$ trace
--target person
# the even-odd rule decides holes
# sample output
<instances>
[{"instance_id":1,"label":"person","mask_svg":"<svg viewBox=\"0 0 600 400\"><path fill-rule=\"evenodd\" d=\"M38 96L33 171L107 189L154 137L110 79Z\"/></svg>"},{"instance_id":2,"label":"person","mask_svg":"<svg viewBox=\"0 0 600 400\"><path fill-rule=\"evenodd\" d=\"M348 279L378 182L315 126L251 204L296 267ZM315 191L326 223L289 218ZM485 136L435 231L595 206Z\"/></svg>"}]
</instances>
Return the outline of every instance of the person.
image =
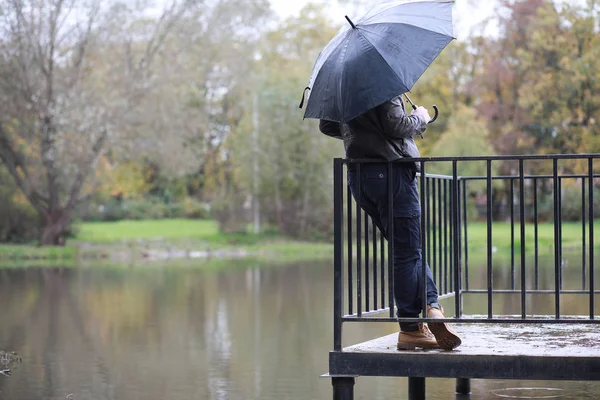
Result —
<instances>
[{"instance_id":1,"label":"person","mask_svg":"<svg viewBox=\"0 0 600 400\"><path fill-rule=\"evenodd\" d=\"M361 164L360 171L361 176L357 176L356 163L348 163L348 184L355 200L360 200L361 207L371 217L386 239L389 225L388 163L404 158L421 157L413 137L423 134L431 118L425 107L417 107L410 116L406 114L404 103L400 95L345 123L341 123L320 119L320 131L326 135L343 140L347 159L365 159L382 161ZM394 162L392 166L393 208L394 274L394 295L398 318L418 318L422 308L422 259L420 223L421 212L416 175L420 167L414 162ZM444 323L428 323L400 322L400 330L398 338L398 349L439 348L451 350L461 345L461 339ZM427 311L428 318L444 318L443 310L438 301L438 292L428 265L426 265ZM360 194L358 191L360 179Z\"/></svg>"}]
</instances>

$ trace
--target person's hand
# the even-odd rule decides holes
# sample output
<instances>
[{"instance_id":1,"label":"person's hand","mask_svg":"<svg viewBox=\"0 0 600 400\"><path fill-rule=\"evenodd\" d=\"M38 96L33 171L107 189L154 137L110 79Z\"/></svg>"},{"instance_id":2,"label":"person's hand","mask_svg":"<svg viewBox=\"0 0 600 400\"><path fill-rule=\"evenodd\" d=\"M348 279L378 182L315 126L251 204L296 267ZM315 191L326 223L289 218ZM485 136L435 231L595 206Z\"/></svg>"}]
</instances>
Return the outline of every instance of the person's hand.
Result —
<instances>
[{"instance_id":1,"label":"person's hand","mask_svg":"<svg viewBox=\"0 0 600 400\"><path fill-rule=\"evenodd\" d=\"M420 106L413 110L411 114L412 115L418 115L423 117L425 121L425 122L429 122L431 119L431 118L426 108Z\"/></svg>"}]
</instances>

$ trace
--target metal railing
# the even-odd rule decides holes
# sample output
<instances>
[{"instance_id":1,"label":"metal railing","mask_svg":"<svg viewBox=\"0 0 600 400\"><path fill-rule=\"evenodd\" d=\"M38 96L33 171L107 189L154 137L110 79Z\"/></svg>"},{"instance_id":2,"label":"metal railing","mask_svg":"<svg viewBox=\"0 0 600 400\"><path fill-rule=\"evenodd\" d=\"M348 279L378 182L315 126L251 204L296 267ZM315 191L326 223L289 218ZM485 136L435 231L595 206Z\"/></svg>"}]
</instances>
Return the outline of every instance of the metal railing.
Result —
<instances>
[{"instance_id":1,"label":"metal railing","mask_svg":"<svg viewBox=\"0 0 600 400\"><path fill-rule=\"evenodd\" d=\"M414 162L420 166L421 173L417 175L421 206L421 236L423 264L429 263L441 299L454 299L454 318L446 318L446 322L486 323L600 323L600 319L595 318L594 250L597 245L594 240L594 190L600 174L594 172L595 162L600 158L600 154L581 155L498 156L492 157L445 157L406 159L388 163L388 189L393 179L393 163ZM376 161L334 159L334 350L339 351L342 345L342 324L348 322L369 322L428 321L424 312L421 318L395 318L393 277L393 228L388 232L390 240L386 240L371 218L352 197L350 189L344 182L347 165L354 164L358 177L362 166ZM565 180L575 180L580 187L582 271L581 290L568 290L563 287L562 273L563 263L563 192ZM484 220L486 234L485 265L486 288L474 288L470 277L469 220L469 188L477 182L482 186L479 191L485 207ZM508 188L505 201L510 229L510 288L494 288L494 195L497 182ZM540 287L540 197L552 200L549 221L553 226L554 287L546 290ZM589 297L589 307L585 315L566 316L561 313L561 295L585 295ZM554 315L535 316L528 313L528 297L532 294L554 295ZM494 314L494 294L520 294L520 315ZM487 295L487 315L467 317L463 315L463 298L464 294ZM477 176L459 176L458 170L463 164L477 162L485 166L485 172ZM518 164L518 173L514 175L493 175L493 163L512 163ZM562 174L559 167L565 162L578 162L585 165L584 174ZM451 164L452 176L428 174L428 168ZM526 173L526 167L536 163L537 170L542 170L540 163L552 173ZM533 245L533 276L529 273L527 244ZM422 304L426 311L425 267L423 268ZM393 200L389 189L389 220L393 218ZM533 230L533 243L527 243L527 226Z\"/></svg>"}]
</instances>

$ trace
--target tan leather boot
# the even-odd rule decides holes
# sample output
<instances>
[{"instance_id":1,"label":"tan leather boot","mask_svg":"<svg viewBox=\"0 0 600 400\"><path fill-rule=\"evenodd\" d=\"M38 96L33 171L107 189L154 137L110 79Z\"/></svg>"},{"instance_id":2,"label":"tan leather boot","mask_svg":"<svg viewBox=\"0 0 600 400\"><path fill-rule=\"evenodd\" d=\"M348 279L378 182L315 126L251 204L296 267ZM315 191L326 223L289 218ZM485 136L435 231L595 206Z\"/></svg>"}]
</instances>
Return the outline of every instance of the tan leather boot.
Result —
<instances>
[{"instance_id":1,"label":"tan leather boot","mask_svg":"<svg viewBox=\"0 0 600 400\"><path fill-rule=\"evenodd\" d=\"M439 345L439 347L445 350L452 350L461 345L462 341L452 329L445 323L436 323L430 322L428 325ZM438 304L428 305L428 318L445 318L443 312L443 307Z\"/></svg>"},{"instance_id":2,"label":"tan leather boot","mask_svg":"<svg viewBox=\"0 0 600 400\"><path fill-rule=\"evenodd\" d=\"M414 332L406 332L400 331L398 338L397 349L400 350L413 350L416 348L440 348L434 336L424 323L418 323L419 330Z\"/></svg>"}]
</instances>

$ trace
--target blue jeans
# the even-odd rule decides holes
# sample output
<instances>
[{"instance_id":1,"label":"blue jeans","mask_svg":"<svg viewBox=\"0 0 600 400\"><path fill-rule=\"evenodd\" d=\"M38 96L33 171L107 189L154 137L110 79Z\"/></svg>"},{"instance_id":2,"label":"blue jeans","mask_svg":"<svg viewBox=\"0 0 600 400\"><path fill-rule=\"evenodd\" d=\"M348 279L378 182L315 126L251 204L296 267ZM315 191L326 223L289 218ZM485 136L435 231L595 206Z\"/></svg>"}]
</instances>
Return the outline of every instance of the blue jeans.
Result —
<instances>
[{"instance_id":1,"label":"blue jeans","mask_svg":"<svg viewBox=\"0 0 600 400\"><path fill-rule=\"evenodd\" d=\"M394 257L394 296L397 308L397 317L417 318L422 310L421 290L422 286L422 256L419 194L417 186L416 174L407 163L397 163L392 165L393 171L392 178L394 219L393 223ZM360 198L361 208L372 218L374 223L383 233L388 240L389 210L388 187L388 163L384 164L365 164L361 165L360 193L358 193L358 185L357 172L353 170L348 170L348 181L353 197L357 202ZM427 288L427 304L438 303L438 294L429 265L426 264ZM400 323L402 331L414 331L418 329L417 323Z\"/></svg>"}]
</instances>

